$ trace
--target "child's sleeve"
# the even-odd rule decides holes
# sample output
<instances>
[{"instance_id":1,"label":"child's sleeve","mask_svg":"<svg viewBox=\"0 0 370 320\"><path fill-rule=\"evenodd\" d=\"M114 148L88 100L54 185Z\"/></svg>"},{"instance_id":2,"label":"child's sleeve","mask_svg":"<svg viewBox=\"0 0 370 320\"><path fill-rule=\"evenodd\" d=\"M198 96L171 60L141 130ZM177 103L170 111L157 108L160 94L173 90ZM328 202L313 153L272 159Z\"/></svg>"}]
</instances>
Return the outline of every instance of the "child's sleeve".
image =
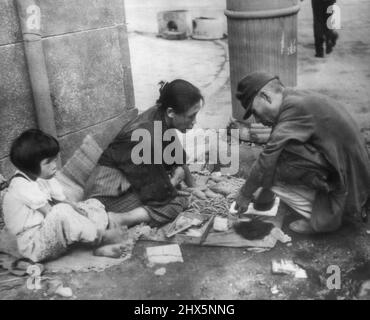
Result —
<instances>
[{"instance_id":1,"label":"child's sleeve","mask_svg":"<svg viewBox=\"0 0 370 320\"><path fill-rule=\"evenodd\" d=\"M36 210L48 204L48 199L46 194L42 192L37 183L35 182L28 181L22 178L15 178L12 184L12 188L14 191L16 196L27 206L34 210Z\"/></svg>"},{"instance_id":2,"label":"child's sleeve","mask_svg":"<svg viewBox=\"0 0 370 320\"><path fill-rule=\"evenodd\" d=\"M50 178L52 179L46 180L47 182L50 194L51 197L56 200L61 201L65 201L66 199L66 197L64 193L62 185L54 178Z\"/></svg>"}]
</instances>

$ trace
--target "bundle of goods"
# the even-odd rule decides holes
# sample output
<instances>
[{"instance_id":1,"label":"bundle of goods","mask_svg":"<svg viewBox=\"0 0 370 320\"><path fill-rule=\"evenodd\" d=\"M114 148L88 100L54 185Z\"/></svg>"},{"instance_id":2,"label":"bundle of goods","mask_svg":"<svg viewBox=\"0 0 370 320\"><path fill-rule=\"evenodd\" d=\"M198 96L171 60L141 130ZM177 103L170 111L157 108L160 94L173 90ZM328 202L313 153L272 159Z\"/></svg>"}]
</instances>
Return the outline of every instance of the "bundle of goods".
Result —
<instances>
[{"instance_id":1,"label":"bundle of goods","mask_svg":"<svg viewBox=\"0 0 370 320\"><path fill-rule=\"evenodd\" d=\"M187 211L196 213L211 214L218 216L228 216L230 205L236 197L237 193L246 180L231 176L222 176L219 172L210 174L207 170L206 172L194 173L193 176L196 182L197 188L185 188L184 190L190 193L190 206Z\"/></svg>"}]
</instances>

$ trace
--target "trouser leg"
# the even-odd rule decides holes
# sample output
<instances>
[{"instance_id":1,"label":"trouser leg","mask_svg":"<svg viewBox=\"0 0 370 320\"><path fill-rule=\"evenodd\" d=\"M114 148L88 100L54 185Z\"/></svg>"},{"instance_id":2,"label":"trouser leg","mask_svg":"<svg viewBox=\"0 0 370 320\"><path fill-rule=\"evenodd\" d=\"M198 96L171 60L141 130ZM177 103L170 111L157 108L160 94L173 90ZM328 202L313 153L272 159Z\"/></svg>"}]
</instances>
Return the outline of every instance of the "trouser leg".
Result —
<instances>
[{"instance_id":1,"label":"trouser leg","mask_svg":"<svg viewBox=\"0 0 370 320\"><path fill-rule=\"evenodd\" d=\"M322 0L312 0L313 18L314 39L315 43L315 47L316 55L319 56L323 56L324 30L326 21L323 19L325 19L324 12L324 4Z\"/></svg>"},{"instance_id":2,"label":"trouser leg","mask_svg":"<svg viewBox=\"0 0 370 320\"><path fill-rule=\"evenodd\" d=\"M344 205L343 204L344 199L343 194L335 190L335 184L331 180L333 176L333 171L330 166L321 154L312 146L299 144L289 145L282 153L279 159L276 171L273 191L289 206L309 220L313 229L318 232L326 232L335 230L340 226L342 219Z\"/></svg>"},{"instance_id":3,"label":"trouser leg","mask_svg":"<svg viewBox=\"0 0 370 320\"><path fill-rule=\"evenodd\" d=\"M337 2L334 0L326 0L328 1L324 1L324 22L325 20L324 29L324 33L326 48L326 53L331 53L332 49L336 44L336 41L338 37L338 33L333 29L333 27L330 22L332 18L331 17L333 13L329 8ZM328 9L330 12L328 14Z\"/></svg>"},{"instance_id":4,"label":"trouser leg","mask_svg":"<svg viewBox=\"0 0 370 320\"><path fill-rule=\"evenodd\" d=\"M284 203L306 219L310 219L312 211L313 203L315 199L315 194L316 194L315 190L309 188L304 186L291 185L287 185L280 183L276 183L271 189L280 199Z\"/></svg>"},{"instance_id":5,"label":"trouser leg","mask_svg":"<svg viewBox=\"0 0 370 320\"><path fill-rule=\"evenodd\" d=\"M64 253L71 244L79 242L89 244L96 244L100 242L100 237L99 230L94 222L74 211L72 207L67 204L57 204L46 217L43 223L38 230L28 237L27 233L17 240L22 255L36 262L57 257Z\"/></svg>"}]
</instances>

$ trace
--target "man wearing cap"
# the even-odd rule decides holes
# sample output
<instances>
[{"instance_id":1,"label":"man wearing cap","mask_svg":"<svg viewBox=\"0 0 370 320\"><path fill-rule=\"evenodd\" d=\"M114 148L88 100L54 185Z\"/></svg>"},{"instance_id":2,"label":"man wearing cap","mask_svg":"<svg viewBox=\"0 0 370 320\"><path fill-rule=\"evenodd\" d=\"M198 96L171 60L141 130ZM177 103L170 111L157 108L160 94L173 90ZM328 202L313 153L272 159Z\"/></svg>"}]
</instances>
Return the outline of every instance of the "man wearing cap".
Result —
<instances>
[{"instance_id":1,"label":"man wearing cap","mask_svg":"<svg viewBox=\"0 0 370 320\"><path fill-rule=\"evenodd\" d=\"M238 83L236 96L246 110L245 119L253 115L257 121L273 129L265 147L253 165L244 185L240 190L236 200L239 213L245 211L251 201L256 190L261 187L274 193L284 202L305 218L291 223L289 227L295 232L307 234L334 231L340 227L344 215L359 214L365 220L370 208L370 161L364 140L358 127L347 111L337 102L326 96L308 91L285 88L278 77L262 72L254 72L249 74Z\"/></svg>"}]
</instances>

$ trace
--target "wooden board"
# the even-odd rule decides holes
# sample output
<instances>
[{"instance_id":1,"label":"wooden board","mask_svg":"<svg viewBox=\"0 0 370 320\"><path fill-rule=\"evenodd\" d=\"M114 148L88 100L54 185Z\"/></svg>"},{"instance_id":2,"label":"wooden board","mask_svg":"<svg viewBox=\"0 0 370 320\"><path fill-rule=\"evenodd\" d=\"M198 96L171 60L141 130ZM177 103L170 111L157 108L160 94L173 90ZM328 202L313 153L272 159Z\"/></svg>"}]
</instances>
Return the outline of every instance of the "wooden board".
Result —
<instances>
[{"instance_id":1,"label":"wooden board","mask_svg":"<svg viewBox=\"0 0 370 320\"><path fill-rule=\"evenodd\" d=\"M180 243L201 244L205 241L212 225L214 219L214 215L201 214L189 212L184 212L180 214L170 226L165 235L170 235L174 233L176 226L176 222L183 217L190 218L194 218L202 220L202 224L198 227L194 226L189 227L182 231L174 235L175 240Z\"/></svg>"}]
</instances>

